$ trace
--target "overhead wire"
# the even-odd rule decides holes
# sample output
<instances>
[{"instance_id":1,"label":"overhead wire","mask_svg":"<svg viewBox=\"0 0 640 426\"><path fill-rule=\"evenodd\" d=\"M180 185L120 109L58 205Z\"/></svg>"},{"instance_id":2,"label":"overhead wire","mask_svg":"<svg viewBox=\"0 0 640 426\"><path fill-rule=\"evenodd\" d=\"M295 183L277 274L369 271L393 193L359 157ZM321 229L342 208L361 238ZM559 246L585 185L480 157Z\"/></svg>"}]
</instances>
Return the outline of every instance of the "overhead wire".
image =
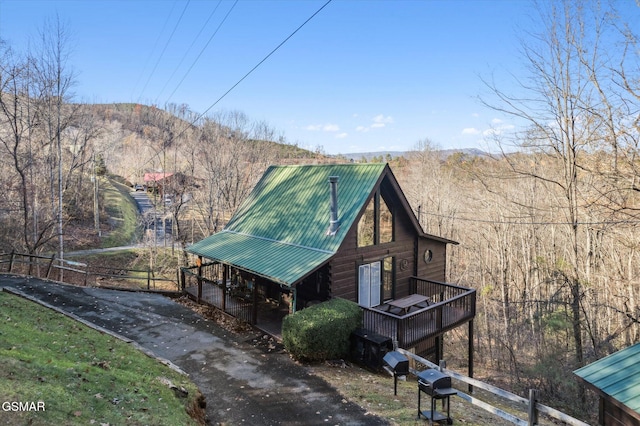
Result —
<instances>
[{"instance_id":1,"label":"overhead wire","mask_svg":"<svg viewBox=\"0 0 640 426\"><path fill-rule=\"evenodd\" d=\"M203 112L196 117L191 123L192 125L201 118L214 107L241 83L261 65L278 50L290 39L309 22L325 8L333 0L328 0L317 10L271 51L242 77L225 92ZM186 127L180 134L186 131Z\"/></svg>"},{"instance_id":2,"label":"overhead wire","mask_svg":"<svg viewBox=\"0 0 640 426\"><path fill-rule=\"evenodd\" d=\"M156 103L160 97L184 62L186 58L191 51L196 42L200 37L207 26L217 11L219 7L223 0L219 0L217 4L204 23L198 32L180 60L172 73L159 93L156 99ZM174 90L165 103L168 102L175 91L175 88ZM178 83L181 84L182 80Z\"/></svg>"},{"instance_id":3,"label":"overhead wire","mask_svg":"<svg viewBox=\"0 0 640 426\"><path fill-rule=\"evenodd\" d=\"M263 63L285 44L289 40L328 5L332 2L332 0L328 0L280 43L273 49L261 60L253 67L229 89L222 94L216 101L203 112L190 121L181 131L177 132L176 139L180 137L188 128L192 126L206 114L210 110L229 94L234 89L252 73ZM153 157L147 161L148 164L153 158ZM230 13L230 10L227 15ZM236 0L237 4L238 0Z\"/></svg>"},{"instance_id":4,"label":"overhead wire","mask_svg":"<svg viewBox=\"0 0 640 426\"><path fill-rule=\"evenodd\" d=\"M169 101L184 81L193 68L216 35L231 13L237 4L239 0L236 0L225 16L209 39L193 62L177 85L167 99L167 103Z\"/></svg>"},{"instance_id":5,"label":"overhead wire","mask_svg":"<svg viewBox=\"0 0 640 426\"><path fill-rule=\"evenodd\" d=\"M138 98L140 100L146 89L157 68L165 53L183 17L189 5L190 1L191 0L187 0L181 14L176 23L170 35L165 44L163 49L158 58L151 72L148 77L146 82Z\"/></svg>"},{"instance_id":6,"label":"overhead wire","mask_svg":"<svg viewBox=\"0 0 640 426\"><path fill-rule=\"evenodd\" d=\"M148 64L152 57L155 52L156 48L158 45L172 14L176 4L177 4L177 0L173 4L165 21L160 31L152 49L150 50L144 65L142 69L143 70L138 77L131 94L131 98L133 98L135 92L144 74Z\"/></svg>"},{"instance_id":7,"label":"overhead wire","mask_svg":"<svg viewBox=\"0 0 640 426\"><path fill-rule=\"evenodd\" d=\"M606 225L633 224L640 224L640 220L622 220L600 221L579 221L574 223L570 222L554 221L534 221L498 220L480 219L439 214L422 211L418 211L418 216L432 216L451 220L467 222L491 224L502 225L500 224L509 225L536 226L553 225L581 225L585 226Z\"/></svg>"}]
</instances>

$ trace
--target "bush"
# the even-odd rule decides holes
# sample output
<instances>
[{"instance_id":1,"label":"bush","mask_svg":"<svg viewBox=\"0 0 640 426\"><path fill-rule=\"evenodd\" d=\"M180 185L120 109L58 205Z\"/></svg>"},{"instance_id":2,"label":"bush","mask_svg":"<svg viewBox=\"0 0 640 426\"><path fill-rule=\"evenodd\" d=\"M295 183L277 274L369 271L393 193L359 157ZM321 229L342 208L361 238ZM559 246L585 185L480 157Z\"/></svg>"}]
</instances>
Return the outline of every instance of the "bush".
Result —
<instances>
[{"instance_id":1,"label":"bush","mask_svg":"<svg viewBox=\"0 0 640 426\"><path fill-rule=\"evenodd\" d=\"M283 319L282 330L283 342L286 349L295 359L307 361L320 361L346 357L349 353L351 333L357 328L361 326L362 318L361 310L356 303L343 299L336 298L310 307L287 316Z\"/></svg>"}]
</instances>

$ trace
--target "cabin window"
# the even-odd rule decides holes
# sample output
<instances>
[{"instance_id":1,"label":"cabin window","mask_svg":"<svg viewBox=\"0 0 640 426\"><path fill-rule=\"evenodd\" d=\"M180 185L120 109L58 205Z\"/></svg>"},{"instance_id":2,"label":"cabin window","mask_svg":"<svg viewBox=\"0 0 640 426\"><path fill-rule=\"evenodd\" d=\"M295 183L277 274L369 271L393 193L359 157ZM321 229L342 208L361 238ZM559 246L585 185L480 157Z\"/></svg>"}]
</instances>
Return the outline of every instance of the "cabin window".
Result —
<instances>
[{"instance_id":1,"label":"cabin window","mask_svg":"<svg viewBox=\"0 0 640 426\"><path fill-rule=\"evenodd\" d=\"M365 247L373 245L388 243L394 241L394 226L393 213L379 192L376 193L366 208L358 223L357 244L358 247Z\"/></svg>"},{"instance_id":2,"label":"cabin window","mask_svg":"<svg viewBox=\"0 0 640 426\"><path fill-rule=\"evenodd\" d=\"M381 244L391 242L393 241L393 216L384 199L385 198L380 197L379 220L379 243Z\"/></svg>"},{"instance_id":3,"label":"cabin window","mask_svg":"<svg viewBox=\"0 0 640 426\"><path fill-rule=\"evenodd\" d=\"M373 199L368 205L364 213L360 219L358 223L358 232L357 237L358 247L364 247L374 245L374 228L375 230L374 221L375 213Z\"/></svg>"}]
</instances>

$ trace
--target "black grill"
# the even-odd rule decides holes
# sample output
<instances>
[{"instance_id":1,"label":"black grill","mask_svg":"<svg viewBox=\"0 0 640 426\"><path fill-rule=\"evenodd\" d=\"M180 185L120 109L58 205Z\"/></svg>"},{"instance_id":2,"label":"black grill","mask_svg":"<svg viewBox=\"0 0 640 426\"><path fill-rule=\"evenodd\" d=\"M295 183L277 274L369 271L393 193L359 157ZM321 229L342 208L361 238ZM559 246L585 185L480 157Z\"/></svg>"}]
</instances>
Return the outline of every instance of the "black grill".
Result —
<instances>
[{"instance_id":1,"label":"black grill","mask_svg":"<svg viewBox=\"0 0 640 426\"><path fill-rule=\"evenodd\" d=\"M391 351L386 354L383 359L384 362L394 374L401 376L409 374L409 363L408 358L403 355L399 352L395 351Z\"/></svg>"},{"instance_id":2,"label":"black grill","mask_svg":"<svg viewBox=\"0 0 640 426\"><path fill-rule=\"evenodd\" d=\"M435 369L429 369L418 374L418 417L423 416L431 421L429 423L446 421L448 424L452 424L453 420L450 416L450 408L449 397L458 393L452 387L451 377L440 371ZM431 396L431 409L427 411L421 411L421 398L420 398L422 391ZM442 399L443 411L446 404L446 415L436 411L436 401Z\"/></svg>"},{"instance_id":3,"label":"black grill","mask_svg":"<svg viewBox=\"0 0 640 426\"><path fill-rule=\"evenodd\" d=\"M386 354L383 359L384 365L384 369L394 376L394 395L397 395L397 382L398 376L405 376L409 374L409 363L408 358L396 351L391 351Z\"/></svg>"},{"instance_id":4,"label":"black grill","mask_svg":"<svg viewBox=\"0 0 640 426\"><path fill-rule=\"evenodd\" d=\"M420 390L432 396L437 396L440 394L444 394L453 391L451 381L451 377L435 369L429 369L418 374L418 383Z\"/></svg>"}]
</instances>

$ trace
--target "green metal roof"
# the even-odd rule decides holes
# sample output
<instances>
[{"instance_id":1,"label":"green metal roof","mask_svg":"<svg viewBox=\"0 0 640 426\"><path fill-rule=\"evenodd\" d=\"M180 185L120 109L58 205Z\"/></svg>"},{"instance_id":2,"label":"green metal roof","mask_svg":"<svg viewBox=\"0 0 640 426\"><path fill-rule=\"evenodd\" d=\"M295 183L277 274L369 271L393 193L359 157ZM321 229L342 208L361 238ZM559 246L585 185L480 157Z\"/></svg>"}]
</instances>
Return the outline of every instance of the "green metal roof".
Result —
<instances>
[{"instance_id":1,"label":"green metal roof","mask_svg":"<svg viewBox=\"0 0 640 426\"><path fill-rule=\"evenodd\" d=\"M271 166L264 174L251 193L238 209L223 231L208 237L187 248L188 252L245 269L285 285L291 285L323 264L335 254L379 180L385 168L386 164L340 164L333 165ZM330 191L329 176L338 176L338 216L340 226L335 235L328 235L330 212Z\"/></svg>"},{"instance_id":2,"label":"green metal roof","mask_svg":"<svg viewBox=\"0 0 640 426\"><path fill-rule=\"evenodd\" d=\"M610 396L635 411L640 412L640 343L610 355L579 369L574 371L576 375L603 393Z\"/></svg>"}]
</instances>

